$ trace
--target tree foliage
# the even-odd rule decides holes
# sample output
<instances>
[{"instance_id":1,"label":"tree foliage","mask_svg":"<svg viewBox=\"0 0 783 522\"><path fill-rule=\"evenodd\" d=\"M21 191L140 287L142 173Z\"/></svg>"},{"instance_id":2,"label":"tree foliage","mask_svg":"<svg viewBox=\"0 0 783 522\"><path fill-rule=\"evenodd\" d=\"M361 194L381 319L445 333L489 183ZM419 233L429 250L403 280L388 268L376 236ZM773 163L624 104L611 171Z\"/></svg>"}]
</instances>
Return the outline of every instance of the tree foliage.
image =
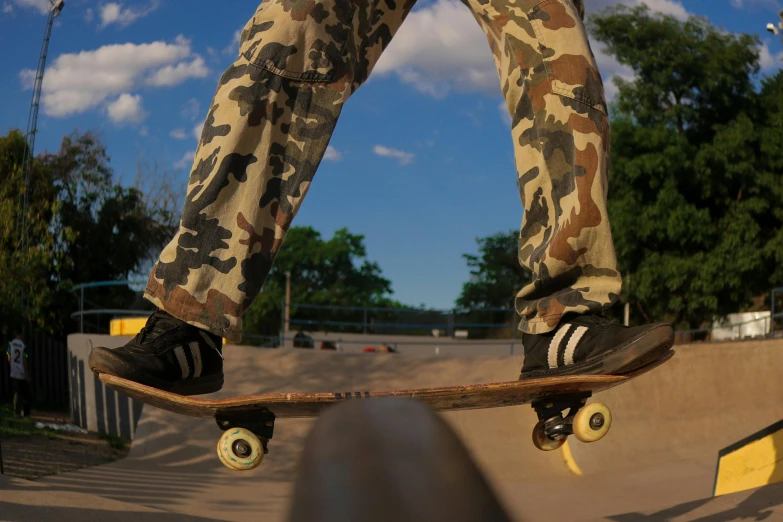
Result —
<instances>
[{"instance_id":1,"label":"tree foliage","mask_svg":"<svg viewBox=\"0 0 783 522\"><path fill-rule=\"evenodd\" d=\"M640 313L638 320L668 320L677 326L694 327L749 306L752 299L780 283L781 189L781 77L765 80L759 92L753 80L759 69L758 38L724 32L695 17L683 21L650 12L648 8L618 6L591 18L590 28L595 38L606 44L607 52L634 70L634 81L615 79L619 92L613 108L611 169L609 187L609 215L621 270L626 279L624 294Z\"/></svg>"},{"instance_id":2,"label":"tree foliage","mask_svg":"<svg viewBox=\"0 0 783 522\"><path fill-rule=\"evenodd\" d=\"M158 253L174 232L173 212L167 203L145 200L144 193L136 187L124 187L115 181L105 148L94 133L74 133L64 138L58 153L40 155L34 160L27 228L28 244L24 245L15 223L20 212L25 182L22 164L26 143L20 132L14 131L0 139L0 200L2 259L0 266L0 301L3 308L3 329L9 329L28 321L52 333L65 334L73 324L68 317L75 309L75 297L69 290L76 284L94 281L124 280ZM91 297L105 308L122 307L122 303L135 298L134 293L119 286L94 291Z\"/></svg>"},{"instance_id":3,"label":"tree foliage","mask_svg":"<svg viewBox=\"0 0 783 522\"><path fill-rule=\"evenodd\" d=\"M456 302L457 306L466 309L489 308L513 308L516 295L522 287L531 280L531 273L520 265L517 254L518 250L519 234L518 230L511 231L477 239L478 254L462 254L470 269L471 279L463 285L463 289Z\"/></svg>"},{"instance_id":4,"label":"tree foliage","mask_svg":"<svg viewBox=\"0 0 783 522\"><path fill-rule=\"evenodd\" d=\"M608 210L620 268L625 280L622 299L633 303L632 323L666 320L681 328L697 328L717 317L748 309L753 301L774 286L783 284L783 121L783 73L759 80L759 40L753 36L725 32L694 16L685 21L654 13L644 6L632 8L617 6L592 17L588 26L594 38L605 44L607 53L634 71L634 80L614 79L619 91L612 105L612 139ZM458 306L513 306L512 294L528 279L518 266L516 240L517 232L479 239L479 255L465 255L471 270L471 280L464 285Z\"/></svg>"},{"instance_id":5,"label":"tree foliage","mask_svg":"<svg viewBox=\"0 0 783 522\"><path fill-rule=\"evenodd\" d=\"M280 331L282 304L285 298L286 272L291 272L291 302L312 305L349 306L398 307L402 306L388 297L392 293L390 281L383 277L377 263L368 260L363 236L352 234L346 229L337 230L332 238L324 240L319 232L310 227L291 227L260 294L244 317L244 332L251 334L274 335ZM357 321L357 315L340 311L301 309L292 308L292 317L325 321ZM359 314L358 321L362 320Z\"/></svg>"},{"instance_id":6,"label":"tree foliage","mask_svg":"<svg viewBox=\"0 0 783 522\"><path fill-rule=\"evenodd\" d=\"M25 174L22 167L27 147L24 137L19 131L14 131L0 138L0 330L8 331L21 326L28 318L41 325L54 318L52 307L57 289L57 279L53 276L63 259L57 245L72 238L67 228L54 229L50 224L60 208L47 172L39 163L33 163L29 197L24 230L22 230L20 217L22 212L25 181ZM26 232L27 248L22 242Z\"/></svg>"}]
</instances>

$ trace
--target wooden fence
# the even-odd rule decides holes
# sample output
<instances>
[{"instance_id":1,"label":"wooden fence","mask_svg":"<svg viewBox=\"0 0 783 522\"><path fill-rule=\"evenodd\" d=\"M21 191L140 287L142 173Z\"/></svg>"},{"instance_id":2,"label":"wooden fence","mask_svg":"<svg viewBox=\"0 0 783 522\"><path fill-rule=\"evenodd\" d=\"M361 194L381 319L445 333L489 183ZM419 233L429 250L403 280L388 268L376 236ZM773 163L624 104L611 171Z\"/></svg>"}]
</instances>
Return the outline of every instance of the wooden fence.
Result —
<instances>
[{"instance_id":1,"label":"wooden fence","mask_svg":"<svg viewBox=\"0 0 783 522\"><path fill-rule=\"evenodd\" d=\"M25 343L29 355L28 359L33 400L33 407L40 407L56 409L68 409L70 404L69 393L67 356L67 346L65 342L53 339L41 332L25 328L22 339ZM0 396L0 400L10 400L12 396L9 365L7 359L6 352L13 335L0 332Z\"/></svg>"}]
</instances>

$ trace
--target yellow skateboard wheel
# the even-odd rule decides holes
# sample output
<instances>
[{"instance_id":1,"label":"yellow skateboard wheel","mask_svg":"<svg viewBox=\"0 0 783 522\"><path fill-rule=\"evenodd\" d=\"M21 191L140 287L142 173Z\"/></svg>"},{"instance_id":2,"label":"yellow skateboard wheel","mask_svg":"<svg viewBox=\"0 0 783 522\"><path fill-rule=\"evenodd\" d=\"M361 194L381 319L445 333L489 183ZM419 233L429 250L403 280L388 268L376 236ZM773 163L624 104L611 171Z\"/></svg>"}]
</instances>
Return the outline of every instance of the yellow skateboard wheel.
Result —
<instances>
[{"instance_id":1,"label":"yellow skateboard wheel","mask_svg":"<svg viewBox=\"0 0 783 522\"><path fill-rule=\"evenodd\" d=\"M217 454L223 464L230 469L240 471L252 470L260 464L264 455L263 445L258 437L247 429L241 428L233 428L224 432L217 445Z\"/></svg>"},{"instance_id":2,"label":"yellow skateboard wheel","mask_svg":"<svg viewBox=\"0 0 783 522\"><path fill-rule=\"evenodd\" d=\"M599 440L607 434L611 426L612 420L611 412L607 406L601 403L590 403L581 408L574 417L572 428L574 436L581 442L594 442Z\"/></svg>"}]
</instances>

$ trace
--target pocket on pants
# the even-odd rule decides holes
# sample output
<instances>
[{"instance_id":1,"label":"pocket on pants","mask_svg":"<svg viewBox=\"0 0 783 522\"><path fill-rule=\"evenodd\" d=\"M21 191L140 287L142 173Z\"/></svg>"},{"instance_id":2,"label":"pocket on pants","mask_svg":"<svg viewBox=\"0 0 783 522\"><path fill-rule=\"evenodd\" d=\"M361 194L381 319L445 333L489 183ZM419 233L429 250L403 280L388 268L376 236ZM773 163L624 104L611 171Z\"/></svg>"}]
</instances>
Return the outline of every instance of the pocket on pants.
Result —
<instances>
[{"instance_id":1,"label":"pocket on pants","mask_svg":"<svg viewBox=\"0 0 783 522\"><path fill-rule=\"evenodd\" d=\"M265 0L243 30L240 45L240 54L252 64L289 79L314 82L327 82L336 79L344 64L346 46L349 40L355 6L353 0L318 0L307 2L299 0Z\"/></svg>"},{"instance_id":2,"label":"pocket on pants","mask_svg":"<svg viewBox=\"0 0 783 522\"><path fill-rule=\"evenodd\" d=\"M595 109L606 115L607 111L603 82L600 75L594 55L590 47L587 33L576 8L571 0L542 0L528 12L528 18L536 33L548 77L551 84L552 92L578 101Z\"/></svg>"}]
</instances>

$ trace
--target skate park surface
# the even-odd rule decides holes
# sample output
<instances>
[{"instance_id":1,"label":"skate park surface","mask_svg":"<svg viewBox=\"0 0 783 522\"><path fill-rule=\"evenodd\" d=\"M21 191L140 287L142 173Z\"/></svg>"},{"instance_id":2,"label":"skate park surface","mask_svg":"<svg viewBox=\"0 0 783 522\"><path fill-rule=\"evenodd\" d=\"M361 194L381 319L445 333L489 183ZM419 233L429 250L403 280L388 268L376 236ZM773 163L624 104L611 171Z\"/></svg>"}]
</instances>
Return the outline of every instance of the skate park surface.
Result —
<instances>
[{"instance_id":1,"label":"skate park surface","mask_svg":"<svg viewBox=\"0 0 783 522\"><path fill-rule=\"evenodd\" d=\"M674 359L659 369L594 397L611 408L614 423L608 435L594 445L570 440L571 459L567 462L562 451L543 453L533 447L530 436L537 417L530 406L521 406L443 413L468 448L514 520L614 521L631 522L666 520L676 521L783 520L783 483L712 499L718 451L783 418L783 378L783 339L741 342L677 345ZM243 520L285 521L298 459L313 419L278 419L269 452L259 468L249 472L232 472L219 463L214 447L221 433L211 420L185 418L147 406L142 411L129 457L114 463L30 482L0 477L0 520L139 520L160 521ZM522 364L523 356L434 355L324 352L313 350L273 350L231 345L225 349L226 386L214 398L269 392L377 390L515 380ZM100 345L105 338L91 335L93 345Z\"/></svg>"}]
</instances>

